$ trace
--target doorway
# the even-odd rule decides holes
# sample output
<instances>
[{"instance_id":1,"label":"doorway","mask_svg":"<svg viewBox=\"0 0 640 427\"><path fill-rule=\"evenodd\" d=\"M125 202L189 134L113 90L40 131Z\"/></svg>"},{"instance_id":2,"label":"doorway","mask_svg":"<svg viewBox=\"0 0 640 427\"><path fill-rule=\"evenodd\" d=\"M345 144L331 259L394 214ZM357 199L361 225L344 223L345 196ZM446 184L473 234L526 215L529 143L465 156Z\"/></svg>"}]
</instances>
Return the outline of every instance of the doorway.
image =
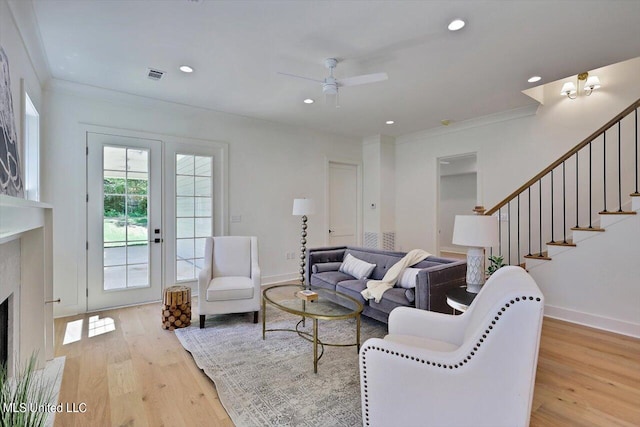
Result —
<instances>
[{"instance_id":1,"label":"doorway","mask_svg":"<svg viewBox=\"0 0 640 427\"><path fill-rule=\"evenodd\" d=\"M150 302L160 298L163 272L162 249L162 141L88 132L87 137L87 307L89 311L112 307Z\"/></svg>"},{"instance_id":2,"label":"doorway","mask_svg":"<svg viewBox=\"0 0 640 427\"><path fill-rule=\"evenodd\" d=\"M438 158L438 198L438 252L440 256L451 258L465 257L466 248L452 244L454 222L456 215L470 215L477 201L477 157L475 153Z\"/></svg>"},{"instance_id":3,"label":"doorway","mask_svg":"<svg viewBox=\"0 0 640 427\"><path fill-rule=\"evenodd\" d=\"M360 242L358 238L360 229L359 218L359 206L360 202L359 191L359 166L356 164L328 161L328 231L327 244L331 246L356 245Z\"/></svg>"}]
</instances>

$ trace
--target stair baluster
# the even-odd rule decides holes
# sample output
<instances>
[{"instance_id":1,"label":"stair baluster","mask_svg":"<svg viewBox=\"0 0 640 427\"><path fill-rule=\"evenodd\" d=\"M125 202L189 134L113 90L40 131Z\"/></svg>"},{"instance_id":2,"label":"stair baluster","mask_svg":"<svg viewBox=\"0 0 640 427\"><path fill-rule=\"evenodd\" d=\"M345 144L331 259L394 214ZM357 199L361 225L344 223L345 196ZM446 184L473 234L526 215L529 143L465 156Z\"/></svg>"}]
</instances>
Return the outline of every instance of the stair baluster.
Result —
<instances>
[{"instance_id":1,"label":"stair baluster","mask_svg":"<svg viewBox=\"0 0 640 427\"><path fill-rule=\"evenodd\" d=\"M567 230L566 223L566 192L565 194L566 188L565 163L564 160L562 163L562 174L563 186L562 184L563 192L562 198L563 200L563 243L566 244L568 243L566 237L566 228Z\"/></svg>"},{"instance_id":2,"label":"stair baluster","mask_svg":"<svg viewBox=\"0 0 640 427\"><path fill-rule=\"evenodd\" d=\"M541 179L538 181L539 185L539 257L543 257L542 244L542 186Z\"/></svg>"},{"instance_id":3,"label":"stair baluster","mask_svg":"<svg viewBox=\"0 0 640 427\"><path fill-rule=\"evenodd\" d=\"M607 190L606 181L606 130L603 134L603 204L604 206L602 211L600 212L606 213L607 211L607 205L606 188Z\"/></svg>"},{"instance_id":4,"label":"stair baluster","mask_svg":"<svg viewBox=\"0 0 640 427\"><path fill-rule=\"evenodd\" d=\"M520 194L518 194L517 199L517 247L518 261L518 265L521 265L521 261L520 254L521 254L520 249Z\"/></svg>"},{"instance_id":5,"label":"stair baluster","mask_svg":"<svg viewBox=\"0 0 640 427\"><path fill-rule=\"evenodd\" d=\"M619 121L618 124L618 184L619 207L618 212L623 212L622 207L622 202L621 195L622 189L621 184L622 186L621 179L621 121Z\"/></svg>"},{"instance_id":6,"label":"stair baluster","mask_svg":"<svg viewBox=\"0 0 640 427\"><path fill-rule=\"evenodd\" d=\"M588 209L589 217L589 229L593 228L592 225L592 144L590 141L589 146L589 211Z\"/></svg>"},{"instance_id":7,"label":"stair baluster","mask_svg":"<svg viewBox=\"0 0 640 427\"><path fill-rule=\"evenodd\" d=\"M553 168L550 173L551 175L551 215L550 219L551 223L551 238L550 243L555 243L554 238L554 220L555 216L554 215L554 185L553 172Z\"/></svg>"}]
</instances>

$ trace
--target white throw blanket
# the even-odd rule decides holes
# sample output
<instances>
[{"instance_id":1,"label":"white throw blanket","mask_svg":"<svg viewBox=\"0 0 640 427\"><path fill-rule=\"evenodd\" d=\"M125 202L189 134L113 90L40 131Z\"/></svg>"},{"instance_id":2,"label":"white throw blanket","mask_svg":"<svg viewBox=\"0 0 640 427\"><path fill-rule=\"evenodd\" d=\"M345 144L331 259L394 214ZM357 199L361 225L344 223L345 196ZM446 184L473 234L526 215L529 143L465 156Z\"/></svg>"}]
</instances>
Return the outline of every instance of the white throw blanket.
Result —
<instances>
[{"instance_id":1,"label":"white throw blanket","mask_svg":"<svg viewBox=\"0 0 640 427\"><path fill-rule=\"evenodd\" d=\"M431 254L421 249L414 249L409 252L400 260L390 268L384 276L382 280L369 280L367 283L367 288L360 292L365 299L375 299L375 303L379 303L384 292L389 289L393 288L398 279L406 268L419 262L431 255Z\"/></svg>"}]
</instances>

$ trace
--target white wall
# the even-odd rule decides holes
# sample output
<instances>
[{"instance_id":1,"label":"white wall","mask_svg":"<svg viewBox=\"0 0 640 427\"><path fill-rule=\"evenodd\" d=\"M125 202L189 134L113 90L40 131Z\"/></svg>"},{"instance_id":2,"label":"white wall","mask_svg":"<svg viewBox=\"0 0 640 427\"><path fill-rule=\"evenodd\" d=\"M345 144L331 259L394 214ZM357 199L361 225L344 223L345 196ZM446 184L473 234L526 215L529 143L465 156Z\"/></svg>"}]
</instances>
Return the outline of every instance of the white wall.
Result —
<instances>
[{"instance_id":1,"label":"white wall","mask_svg":"<svg viewBox=\"0 0 640 427\"><path fill-rule=\"evenodd\" d=\"M322 246L324 242L325 165L327 157L358 161L362 159L361 141L223 113L172 104L64 82L54 81L44 94L48 113L45 122L46 147L45 182L42 199L55 206L54 231L54 295L63 299L56 315L66 315L84 310L85 268L84 264L85 214L84 140L79 130L82 123L189 138L229 143L229 185L228 192L229 216L242 216L241 223L228 223L229 235L258 235L260 250L260 263L264 282L295 278L299 259L286 260L286 252L299 252L299 218L291 214L293 198L308 197L316 201L316 214L309 217L308 247Z\"/></svg>"},{"instance_id":2,"label":"white wall","mask_svg":"<svg viewBox=\"0 0 640 427\"><path fill-rule=\"evenodd\" d=\"M530 268L530 273L539 285L546 299L545 314L634 336L640 337L640 282L637 270L637 263L640 257L640 216L636 215L606 227L605 233L594 233L593 237L579 242L578 246L553 256L552 262L542 262Z\"/></svg>"},{"instance_id":3,"label":"white wall","mask_svg":"<svg viewBox=\"0 0 640 427\"><path fill-rule=\"evenodd\" d=\"M545 88L545 104L537 108L526 108L454 125L444 129L397 137L396 154L396 228L398 244L406 250L418 247L434 252L436 243L437 158L472 152L478 152L479 201L489 209L640 97L640 87L637 83L637 77L640 73L640 58L625 62L593 71L601 78L602 88L589 96L571 100L558 96L562 80ZM620 305L633 304L622 296L636 283L615 281ZM581 284L569 282L560 284L569 292L581 289ZM421 190L418 198L414 189L404 185L409 182L422 182ZM563 302L549 296L547 304L562 306ZM618 313L610 312L606 316L617 319ZM572 309L588 311L590 307L584 306Z\"/></svg>"}]
</instances>

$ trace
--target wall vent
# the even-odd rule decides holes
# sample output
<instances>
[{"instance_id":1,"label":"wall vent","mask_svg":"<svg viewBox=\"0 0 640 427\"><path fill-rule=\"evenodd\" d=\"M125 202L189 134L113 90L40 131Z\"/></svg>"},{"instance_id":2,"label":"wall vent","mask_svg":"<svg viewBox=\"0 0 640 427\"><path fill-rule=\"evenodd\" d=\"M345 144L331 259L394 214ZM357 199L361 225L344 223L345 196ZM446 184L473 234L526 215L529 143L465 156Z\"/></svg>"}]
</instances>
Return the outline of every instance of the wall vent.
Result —
<instances>
[{"instance_id":1,"label":"wall vent","mask_svg":"<svg viewBox=\"0 0 640 427\"><path fill-rule=\"evenodd\" d=\"M153 80L160 80L163 76L165 73L165 72L155 69L148 68L148 78L152 79Z\"/></svg>"}]
</instances>

